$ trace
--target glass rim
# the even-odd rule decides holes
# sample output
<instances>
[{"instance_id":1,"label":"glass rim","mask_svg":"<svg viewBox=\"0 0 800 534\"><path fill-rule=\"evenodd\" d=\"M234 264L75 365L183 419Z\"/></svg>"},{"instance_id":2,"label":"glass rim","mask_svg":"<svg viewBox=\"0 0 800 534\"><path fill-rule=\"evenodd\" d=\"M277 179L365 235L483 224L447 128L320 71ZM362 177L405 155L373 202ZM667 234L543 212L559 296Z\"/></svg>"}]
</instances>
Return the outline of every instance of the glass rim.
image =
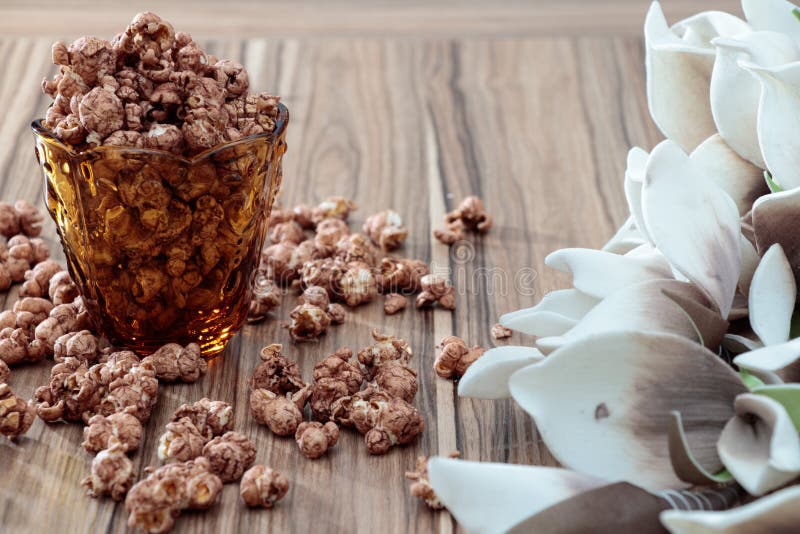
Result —
<instances>
[{"instance_id":1,"label":"glass rim","mask_svg":"<svg viewBox=\"0 0 800 534\"><path fill-rule=\"evenodd\" d=\"M131 146L113 146L101 145L84 150L77 151L71 146L63 142L54 135L52 131L44 127L41 118L33 121L30 126L36 136L42 137L69 153L73 157L84 158L96 154L102 154L108 152L123 152L144 155L149 154L172 158L190 164L206 158L231 147L250 142L257 139L265 139L274 141L284 134L289 118L288 108L282 103L278 103L278 114L273 131L255 134L233 141L224 142L207 149L189 158L162 149L139 148Z\"/></svg>"}]
</instances>

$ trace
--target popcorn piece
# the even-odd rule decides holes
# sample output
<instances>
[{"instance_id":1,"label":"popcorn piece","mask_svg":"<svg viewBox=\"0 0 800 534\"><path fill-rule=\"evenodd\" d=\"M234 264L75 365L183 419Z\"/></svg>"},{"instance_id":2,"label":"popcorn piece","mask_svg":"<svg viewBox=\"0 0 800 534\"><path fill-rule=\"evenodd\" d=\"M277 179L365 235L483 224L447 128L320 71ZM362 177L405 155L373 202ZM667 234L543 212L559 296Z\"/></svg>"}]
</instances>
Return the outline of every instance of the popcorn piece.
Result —
<instances>
[{"instance_id":1,"label":"popcorn piece","mask_svg":"<svg viewBox=\"0 0 800 534\"><path fill-rule=\"evenodd\" d=\"M437 275L429 274L422 277L421 281L422 291L417 297L416 302L417 309L431 306L435 303L446 309L451 310L455 310L455 291L452 285L445 279Z\"/></svg>"},{"instance_id":2,"label":"popcorn piece","mask_svg":"<svg viewBox=\"0 0 800 534\"><path fill-rule=\"evenodd\" d=\"M281 436L293 435L303 418L302 411L311 393L310 388L306 387L296 392L292 395L280 396L266 389L256 389L252 391L250 399L251 412L258 423L267 426L275 434Z\"/></svg>"},{"instance_id":3,"label":"popcorn piece","mask_svg":"<svg viewBox=\"0 0 800 534\"><path fill-rule=\"evenodd\" d=\"M306 237L302 227L297 223L292 220L277 224L270 229L269 237L272 243L286 242L290 242L295 244L299 244L304 241Z\"/></svg>"},{"instance_id":4,"label":"popcorn piece","mask_svg":"<svg viewBox=\"0 0 800 534\"><path fill-rule=\"evenodd\" d=\"M480 233L484 233L488 232L492 225L492 218L485 210L484 205L481 199L475 196L469 196L463 200L457 209L450 212L445 216L445 228L433 230L433 234L436 239L447 245L451 245L459 240L464 239L466 230Z\"/></svg>"},{"instance_id":5,"label":"popcorn piece","mask_svg":"<svg viewBox=\"0 0 800 534\"><path fill-rule=\"evenodd\" d=\"M364 379L363 373L357 364L351 361L352 351L348 348L340 348L332 354L319 362L315 365L313 373L314 380L331 379L340 381L344 383L348 392L347 394L351 395L359 391Z\"/></svg>"},{"instance_id":6,"label":"popcorn piece","mask_svg":"<svg viewBox=\"0 0 800 534\"><path fill-rule=\"evenodd\" d=\"M127 525L131 528L138 528L146 532L154 534L168 532L183 509L198 510L208 509L216 503L222 490L223 484L219 477L210 472L210 463L206 458L201 457L184 463L168 464L157 469L146 468L147 477L135 484L128 493L125 503L125 508L129 513Z\"/></svg>"},{"instance_id":7,"label":"popcorn piece","mask_svg":"<svg viewBox=\"0 0 800 534\"><path fill-rule=\"evenodd\" d=\"M202 454L206 440L189 418L183 418L166 424L166 432L162 434L159 440L158 454L159 459L165 462L175 461L180 462L184 462L196 458Z\"/></svg>"},{"instance_id":8,"label":"popcorn piece","mask_svg":"<svg viewBox=\"0 0 800 534\"><path fill-rule=\"evenodd\" d=\"M79 298L68 304L63 304L53 307L49 314L49 317L36 326L35 333L35 337L44 347L47 354L53 354L55 342L58 338L67 333L79 331L85 329L89 324L88 314L83 306L82 299Z\"/></svg>"},{"instance_id":9,"label":"popcorn piece","mask_svg":"<svg viewBox=\"0 0 800 534\"><path fill-rule=\"evenodd\" d=\"M305 387L299 367L295 362L282 356L282 344L271 344L262 348L259 355L262 361L254 370L249 382L250 389L265 389L281 396L287 393L293 393Z\"/></svg>"},{"instance_id":10,"label":"popcorn piece","mask_svg":"<svg viewBox=\"0 0 800 534\"><path fill-rule=\"evenodd\" d=\"M371 238L373 242L380 246L385 251L390 251L399 248L406 239L408 235L408 231L398 213L392 210L386 210L369 216L366 220L363 226L363 232Z\"/></svg>"},{"instance_id":11,"label":"popcorn piece","mask_svg":"<svg viewBox=\"0 0 800 534\"><path fill-rule=\"evenodd\" d=\"M424 422L421 415L412 405L400 398L394 397L378 411L374 426L365 435L365 442L369 453L375 455L385 454L391 446L408 444L424 431Z\"/></svg>"},{"instance_id":12,"label":"popcorn piece","mask_svg":"<svg viewBox=\"0 0 800 534\"><path fill-rule=\"evenodd\" d=\"M82 446L87 452L95 454L110 447L113 442L127 453L138 449L143 433L143 428L141 422L131 414L124 411L107 416L95 415L88 420L88 426L84 427L83 432L84 439Z\"/></svg>"},{"instance_id":13,"label":"popcorn piece","mask_svg":"<svg viewBox=\"0 0 800 534\"><path fill-rule=\"evenodd\" d=\"M8 384L4 383L0 383L0 433L8 438L13 440L27 432L34 420L35 416L35 412L32 405L14 393Z\"/></svg>"},{"instance_id":14,"label":"popcorn piece","mask_svg":"<svg viewBox=\"0 0 800 534\"><path fill-rule=\"evenodd\" d=\"M251 300L247 318L247 323L256 323L266 318L267 314L280 306L281 300L281 293L278 287L274 283L269 283L267 288L260 289L256 289Z\"/></svg>"},{"instance_id":15,"label":"popcorn piece","mask_svg":"<svg viewBox=\"0 0 800 534\"><path fill-rule=\"evenodd\" d=\"M121 100L112 92L100 87L96 87L81 98L79 106L79 116L82 127L90 132L96 132L102 139L108 136L113 132L123 128L125 113Z\"/></svg>"},{"instance_id":16,"label":"popcorn piece","mask_svg":"<svg viewBox=\"0 0 800 534\"><path fill-rule=\"evenodd\" d=\"M378 252L368 237L363 234L356 233L343 237L337 242L336 247L335 256L340 259L344 263L349 265L353 262L361 262L371 268L375 266L378 258Z\"/></svg>"},{"instance_id":17,"label":"popcorn piece","mask_svg":"<svg viewBox=\"0 0 800 534\"><path fill-rule=\"evenodd\" d=\"M41 235L41 227L44 217L38 209L34 205L27 201L23 200L17 200L14 205L14 209L16 212L20 232L31 238ZM10 235L0 230L0 233L8 237ZM37 259L37 261L43 261L47 256L41 259ZM47 254L49 257L49 250Z\"/></svg>"},{"instance_id":18,"label":"popcorn piece","mask_svg":"<svg viewBox=\"0 0 800 534\"><path fill-rule=\"evenodd\" d=\"M308 261L304 264L300 272L303 287L317 286L322 287L326 290L331 297L341 295L341 279L347 267L339 261L331 258L326 258Z\"/></svg>"},{"instance_id":19,"label":"popcorn piece","mask_svg":"<svg viewBox=\"0 0 800 534\"><path fill-rule=\"evenodd\" d=\"M240 485L240 495L247 506L254 507L272 508L277 501L282 499L287 493L289 489L289 480L282 474L269 467L262 465L255 465L244 473Z\"/></svg>"},{"instance_id":20,"label":"popcorn piece","mask_svg":"<svg viewBox=\"0 0 800 534\"><path fill-rule=\"evenodd\" d=\"M54 305L64 304L73 302L81 294L67 271L61 271L54 274L50 279L47 293Z\"/></svg>"},{"instance_id":21,"label":"popcorn piece","mask_svg":"<svg viewBox=\"0 0 800 534\"><path fill-rule=\"evenodd\" d=\"M396 360L407 366L413 354L407 342L396 337L373 330L372 335L376 342L374 345L361 349L358 353L358 360L364 367L367 379L371 381L374 377L378 367L391 360Z\"/></svg>"},{"instance_id":22,"label":"popcorn piece","mask_svg":"<svg viewBox=\"0 0 800 534\"><path fill-rule=\"evenodd\" d=\"M11 371L8 365L0 358L0 384L7 383L11 375Z\"/></svg>"},{"instance_id":23,"label":"popcorn piece","mask_svg":"<svg viewBox=\"0 0 800 534\"><path fill-rule=\"evenodd\" d=\"M498 323L498 324L493 325L491 329L491 333L492 337L496 340L504 339L512 336L513 332L511 329L504 326Z\"/></svg>"},{"instance_id":24,"label":"popcorn piece","mask_svg":"<svg viewBox=\"0 0 800 534\"><path fill-rule=\"evenodd\" d=\"M456 221L449 224L444 228L437 228L432 231L433 237L445 245L451 246L457 242L465 239L466 235L462 221Z\"/></svg>"},{"instance_id":25,"label":"popcorn piece","mask_svg":"<svg viewBox=\"0 0 800 534\"><path fill-rule=\"evenodd\" d=\"M330 323L330 318L324 309L306 304L302 304L294 308L290 314L291 322L287 327L291 336L294 341L299 342L315 339L325 334Z\"/></svg>"},{"instance_id":26,"label":"popcorn piece","mask_svg":"<svg viewBox=\"0 0 800 534\"><path fill-rule=\"evenodd\" d=\"M336 303L331 303L327 309L327 313L330 320L331 324L335 325L344 324L346 317L346 311L344 307L340 304Z\"/></svg>"},{"instance_id":27,"label":"popcorn piece","mask_svg":"<svg viewBox=\"0 0 800 534\"><path fill-rule=\"evenodd\" d=\"M424 500L427 506L434 510L442 510L444 507L430 484L427 465L428 463L428 457L420 456L416 459L415 470L406 472L404 478L414 481L411 485L409 489L411 496ZM454 451L447 456L450 458L458 458L460 455L459 451Z\"/></svg>"},{"instance_id":28,"label":"popcorn piece","mask_svg":"<svg viewBox=\"0 0 800 534\"><path fill-rule=\"evenodd\" d=\"M124 498L134 481L135 473L133 463L127 456L125 448L118 443L113 443L110 448L100 451L92 461L91 474L80 483L87 488L87 494L93 497L109 496L116 501L120 501Z\"/></svg>"},{"instance_id":29,"label":"popcorn piece","mask_svg":"<svg viewBox=\"0 0 800 534\"><path fill-rule=\"evenodd\" d=\"M469 366L482 356L486 349L476 346L469 348L463 340L455 336L448 336L441 341L439 345L440 351L434 363L434 370L441 377L446 379L462 377Z\"/></svg>"},{"instance_id":30,"label":"popcorn piece","mask_svg":"<svg viewBox=\"0 0 800 534\"><path fill-rule=\"evenodd\" d=\"M347 383L336 378L321 378L312 384L311 389L311 395L309 402L314 418L321 421L327 421L331 418L333 405L338 400L349 395L349 391Z\"/></svg>"},{"instance_id":31,"label":"popcorn piece","mask_svg":"<svg viewBox=\"0 0 800 534\"><path fill-rule=\"evenodd\" d=\"M99 357L100 344L98 338L88 330L83 330L76 332L71 332L59 337L54 344L54 360L61 363L65 358L70 357L89 363L94 363Z\"/></svg>"},{"instance_id":32,"label":"popcorn piece","mask_svg":"<svg viewBox=\"0 0 800 534\"><path fill-rule=\"evenodd\" d=\"M23 297L39 297L48 296L50 281L57 273L62 272L62 267L55 261L51 260L47 260L36 264L31 270L26 271L24 276L25 280L19 294Z\"/></svg>"},{"instance_id":33,"label":"popcorn piece","mask_svg":"<svg viewBox=\"0 0 800 534\"><path fill-rule=\"evenodd\" d=\"M339 196L333 196L325 200L312 209L312 219L317 225L325 219L332 218L336 218L346 222L351 212L356 210L358 207L356 203Z\"/></svg>"},{"instance_id":34,"label":"popcorn piece","mask_svg":"<svg viewBox=\"0 0 800 534\"><path fill-rule=\"evenodd\" d=\"M313 220L313 208L310 206L303 203L292 208L291 215L292 219L297 223L305 230L313 230L316 226Z\"/></svg>"},{"instance_id":35,"label":"popcorn piece","mask_svg":"<svg viewBox=\"0 0 800 534\"><path fill-rule=\"evenodd\" d=\"M16 235L20 232L20 225L19 216L17 211L12 204L5 202L0 202L0 233L7 238Z\"/></svg>"},{"instance_id":36,"label":"popcorn piece","mask_svg":"<svg viewBox=\"0 0 800 534\"><path fill-rule=\"evenodd\" d=\"M328 310L330 305L330 299L328 293L325 288L318 286L311 285L311 286L306 287L299 299L300 304L306 304L316 306L325 310Z\"/></svg>"},{"instance_id":37,"label":"popcorn piece","mask_svg":"<svg viewBox=\"0 0 800 534\"><path fill-rule=\"evenodd\" d=\"M340 295L348 306L353 307L372 301L377 295L377 284L375 278L369 265L359 261L347 263L347 269L343 274L340 283L341 292Z\"/></svg>"},{"instance_id":38,"label":"popcorn piece","mask_svg":"<svg viewBox=\"0 0 800 534\"><path fill-rule=\"evenodd\" d=\"M429 274L429 269L427 264L420 260L387 257L382 259L377 269L376 276L376 281L379 291L384 294L393 293L410 294L420 290L422 277Z\"/></svg>"},{"instance_id":39,"label":"popcorn piece","mask_svg":"<svg viewBox=\"0 0 800 534\"><path fill-rule=\"evenodd\" d=\"M384 311L386 315L393 315L405 309L407 305L407 300L403 295L396 293L390 293L385 296L384 305Z\"/></svg>"},{"instance_id":40,"label":"popcorn piece","mask_svg":"<svg viewBox=\"0 0 800 534\"><path fill-rule=\"evenodd\" d=\"M332 447L337 443L339 436L339 430L337 425L333 422L329 421L324 424L315 421L313 422L303 422L299 425L295 434L295 439L302 453L309 459L317 459L326 453L328 449Z\"/></svg>"},{"instance_id":41,"label":"popcorn piece","mask_svg":"<svg viewBox=\"0 0 800 534\"><path fill-rule=\"evenodd\" d=\"M229 431L223 435L216 437L207 443L203 449L203 456L209 460L211 472L217 474L225 483L237 480L241 477L244 471L252 465L255 459L256 449L252 441L244 435L234 431Z\"/></svg>"},{"instance_id":42,"label":"popcorn piece","mask_svg":"<svg viewBox=\"0 0 800 534\"><path fill-rule=\"evenodd\" d=\"M233 429L233 409L230 404L222 401L213 401L207 398L203 398L194 403L181 405L173 415L172 421L178 421L184 418L188 418L203 437L207 441L217 436L220 436Z\"/></svg>"},{"instance_id":43,"label":"popcorn piece","mask_svg":"<svg viewBox=\"0 0 800 534\"><path fill-rule=\"evenodd\" d=\"M326 218L316 222L316 233L314 237L314 245L322 257L326 257L330 256L336 251L336 247L339 241L350 234L350 229L346 222L340 218Z\"/></svg>"},{"instance_id":44,"label":"popcorn piece","mask_svg":"<svg viewBox=\"0 0 800 534\"><path fill-rule=\"evenodd\" d=\"M406 364L398 360L389 360L378 366L374 376L374 382L380 390L384 391L394 397L398 397L408 402L412 401L416 394L418 389L417 373Z\"/></svg>"},{"instance_id":45,"label":"popcorn piece","mask_svg":"<svg viewBox=\"0 0 800 534\"><path fill-rule=\"evenodd\" d=\"M201 354L199 344L191 343L184 347L176 343L170 343L161 347L154 353L144 358L143 362L149 362L155 370L155 374L158 379L169 382L181 381L187 383L196 382L207 370L207 363Z\"/></svg>"}]
</instances>

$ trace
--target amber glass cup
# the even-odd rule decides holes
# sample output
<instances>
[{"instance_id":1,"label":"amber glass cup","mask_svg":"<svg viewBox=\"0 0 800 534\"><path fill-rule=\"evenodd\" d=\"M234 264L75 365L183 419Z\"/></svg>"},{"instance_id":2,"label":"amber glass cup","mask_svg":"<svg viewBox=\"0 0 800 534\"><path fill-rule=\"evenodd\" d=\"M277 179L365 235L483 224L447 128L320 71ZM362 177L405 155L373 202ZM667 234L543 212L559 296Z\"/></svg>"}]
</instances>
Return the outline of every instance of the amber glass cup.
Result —
<instances>
[{"instance_id":1,"label":"amber glass cup","mask_svg":"<svg viewBox=\"0 0 800 534\"><path fill-rule=\"evenodd\" d=\"M288 110L281 104L275 130L217 146L189 159L158 150L102 146L79 152L59 141L38 120L32 124L36 145L36 156L43 170L47 209L56 223L72 277L79 286L97 330L116 345L148 354L167 342L199 342L206 357L220 352L245 321L272 204L280 187Z\"/></svg>"}]
</instances>

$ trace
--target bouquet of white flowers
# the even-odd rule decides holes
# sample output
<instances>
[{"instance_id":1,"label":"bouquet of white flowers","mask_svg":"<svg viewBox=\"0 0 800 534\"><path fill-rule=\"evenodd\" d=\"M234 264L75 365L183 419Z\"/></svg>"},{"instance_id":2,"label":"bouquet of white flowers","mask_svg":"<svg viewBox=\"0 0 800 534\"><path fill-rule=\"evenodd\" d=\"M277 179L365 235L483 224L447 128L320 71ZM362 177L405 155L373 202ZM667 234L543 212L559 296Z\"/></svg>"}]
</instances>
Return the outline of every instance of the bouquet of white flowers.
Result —
<instances>
[{"instance_id":1,"label":"bouquet of white flowers","mask_svg":"<svg viewBox=\"0 0 800 534\"><path fill-rule=\"evenodd\" d=\"M536 347L503 347L490 350L469 369L458 386L460 396L494 399L512 397L533 417L543 440L564 468L516 466L434 458L429 461L430 484L445 507L472 533L669 531L675 533L800 531L800 466L800 315L795 311L800 270L800 9L786 0L742 0L746 20L721 12L705 12L669 26L658 2L653 3L645 21L647 89L650 114L667 139L651 150L631 149L623 184L631 216L602 250L572 248L555 251L546 260L547 266L573 274L573 288L548 293L537 306L502 316L503 325L537 337Z\"/></svg>"}]
</instances>

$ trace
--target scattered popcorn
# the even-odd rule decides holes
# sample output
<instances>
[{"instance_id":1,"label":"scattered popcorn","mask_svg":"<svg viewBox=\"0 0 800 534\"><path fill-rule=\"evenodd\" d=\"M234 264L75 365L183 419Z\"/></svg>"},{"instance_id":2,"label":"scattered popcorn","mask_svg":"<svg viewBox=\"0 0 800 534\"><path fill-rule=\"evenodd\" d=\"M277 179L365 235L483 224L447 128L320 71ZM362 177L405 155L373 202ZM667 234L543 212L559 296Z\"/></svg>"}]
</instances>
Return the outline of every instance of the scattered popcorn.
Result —
<instances>
[{"instance_id":1,"label":"scattered popcorn","mask_svg":"<svg viewBox=\"0 0 800 534\"><path fill-rule=\"evenodd\" d=\"M295 434L295 439L303 455L310 459L317 459L326 453L328 449L332 447L337 443L339 436L339 431L338 427L334 422L330 421L323 424L319 422L315 421L313 422L303 422L299 425Z\"/></svg>"},{"instance_id":2,"label":"scattered popcorn","mask_svg":"<svg viewBox=\"0 0 800 534\"><path fill-rule=\"evenodd\" d=\"M339 196L333 196L325 200L312 209L311 214L311 218L314 223L318 224L325 219L334 218L347 221L351 212L356 210L358 207L356 203Z\"/></svg>"},{"instance_id":3,"label":"scattered popcorn","mask_svg":"<svg viewBox=\"0 0 800 534\"><path fill-rule=\"evenodd\" d=\"M219 476L224 483L230 482L240 479L245 470L251 466L255 460L256 448L252 441L244 435L234 431L229 431L223 435L214 438L203 447L203 456L209 460L211 472Z\"/></svg>"},{"instance_id":4,"label":"scattered popcorn","mask_svg":"<svg viewBox=\"0 0 800 534\"><path fill-rule=\"evenodd\" d=\"M326 379L338 380L344 383L349 394L353 394L360 390L365 377L357 364L351 360L353 353L349 348L340 348L332 354L319 362L314 366L313 376L315 381Z\"/></svg>"},{"instance_id":5,"label":"scattered popcorn","mask_svg":"<svg viewBox=\"0 0 800 534\"><path fill-rule=\"evenodd\" d=\"M173 415L172 421L175 422L185 418L189 419L198 431L204 438L207 441L217 436L220 436L233 429L233 407L228 403L223 401L211 400L207 398L203 398L196 402L184 404L179 407Z\"/></svg>"},{"instance_id":6,"label":"scattered popcorn","mask_svg":"<svg viewBox=\"0 0 800 534\"><path fill-rule=\"evenodd\" d=\"M207 370L207 364L200 352L200 346L196 343L191 343L183 347L176 343L168 343L160 348L154 353L141 360L151 364L155 370L156 378L168 382L182 381L188 383L196 382Z\"/></svg>"},{"instance_id":7,"label":"scattered popcorn","mask_svg":"<svg viewBox=\"0 0 800 534\"><path fill-rule=\"evenodd\" d=\"M178 420L167 423L166 430L160 437L157 453L160 460L164 462L173 462L171 461L183 462L194 459L202 454L206 439L195 426L190 418L185 417Z\"/></svg>"},{"instance_id":8,"label":"scattered popcorn","mask_svg":"<svg viewBox=\"0 0 800 534\"><path fill-rule=\"evenodd\" d=\"M510 328L508 328L500 324L494 324L491 329L491 333L492 337L496 340L504 339L512 336L513 332Z\"/></svg>"},{"instance_id":9,"label":"scattered popcorn","mask_svg":"<svg viewBox=\"0 0 800 534\"><path fill-rule=\"evenodd\" d=\"M431 306L436 303L442 307L449 310L454 310L456 305L455 298L455 291L452 285L445 279L437 275L429 274L421 277L422 292L417 296L416 303L416 308L422 308Z\"/></svg>"},{"instance_id":10,"label":"scattered popcorn","mask_svg":"<svg viewBox=\"0 0 800 534\"><path fill-rule=\"evenodd\" d=\"M117 501L122 501L133 484L135 475L133 463L126 454L126 449L117 442L99 452L92 461L91 474L80 483L87 488L87 493L94 498L108 496Z\"/></svg>"},{"instance_id":11,"label":"scattered popcorn","mask_svg":"<svg viewBox=\"0 0 800 534\"><path fill-rule=\"evenodd\" d=\"M9 385L5 383L0 383L0 434L1 434L12 440L26 433L34 421L35 416L35 412L31 404L27 402L22 398L13 393Z\"/></svg>"},{"instance_id":12,"label":"scattered popcorn","mask_svg":"<svg viewBox=\"0 0 800 534\"><path fill-rule=\"evenodd\" d=\"M305 304L301 304L294 308L290 314L291 322L287 327L293 340L297 342L306 341L318 338L326 333L331 321L329 316L325 310L316 306Z\"/></svg>"},{"instance_id":13,"label":"scattered popcorn","mask_svg":"<svg viewBox=\"0 0 800 534\"><path fill-rule=\"evenodd\" d=\"M289 489L289 480L282 474L269 467L262 465L256 465L245 472L240 483L240 496L247 506L252 507L272 508L278 500L281 500L287 493Z\"/></svg>"},{"instance_id":14,"label":"scattered popcorn","mask_svg":"<svg viewBox=\"0 0 800 534\"><path fill-rule=\"evenodd\" d=\"M398 213L392 210L386 210L369 216L366 220L363 226L363 232L370 237L372 241L378 245L385 251L390 251L399 248L406 239L408 235L408 231Z\"/></svg>"},{"instance_id":15,"label":"scattered popcorn","mask_svg":"<svg viewBox=\"0 0 800 534\"><path fill-rule=\"evenodd\" d=\"M11 371L8 365L0 358L0 384L7 383L11 375Z\"/></svg>"},{"instance_id":16,"label":"scattered popcorn","mask_svg":"<svg viewBox=\"0 0 800 534\"><path fill-rule=\"evenodd\" d=\"M488 232L492 225L492 217L485 210L484 204L481 199L475 196L469 196L463 200L457 209L446 214L445 219L446 228L442 229L434 229L433 236L439 241L447 245L451 245L460 240L465 239L465 231L470 231L480 233L484 233Z\"/></svg>"},{"instance_id":17,"label":"scattered popcorn","mask_svg":"<svg viewBox=\"0 0 800 534\"><path fill-rule=\"evenodd\" d=\"M249 381L250 389L266 389L278 395L294 392L306 387L297 363L284 357L282 353L282 344L272 344L264 347L259 354L262 361L254 370Z\"/></svg>"},{"instance_id":18,"label":"scattered popcorn","mask_svg":"<svg viewBox=\"0 0 800 534\"><path fill-rule=\"evenodd\" d=\"M251 394L250 399L251 412L255 420L260 424L265 425L275 434L279 436L292 436L303 419L303 409L309 398L311 391L308 386L292 394L278 395L267 389L254 389Z\"/></svg>"},{"instance_id":19,"label":"scattered popcorn","mask_svg":"<svg viewBox=\"0 0 800 534\"><path fill-rule=\"evenodd\" d=\"M403 295L396 293L390 293L385 295L384 302L384 311L386 315L393 315L405 309L407 305L407 299Z\"/></svg>"},{"instance_id":20,"label":"scattered popcorn","mask_svg":"<svg viewBox=\"0 0 800 534\"><path fill-rule=\"evenodd\" d=\"M412 356L412 352L407 342L391 335L381 333L374 329L372 335L376 342L374 345L361 349L358 353L358 360L364 368L367 380L372 380L378 367L391 360L397 360L407 365Z\"/></svg>"},{"instance_id":21,"label":"scattered popcorn","mask_svg":"<svg viewBox=\"0 0 800 534\"><path fill-rule=\"evenodd\" d=\"M482 356L486 349L476 346L469 348L463 340L455 336L448 336L441 341L438 347L440 351L434 363L434 370L440 377L448 379L461 377L472 363Z\"/></svg>"},{"instance_id":22,"label":"scattered popcorn","mask_svg":"<svg viewBox=\"0 0 800 534\"><path fill-rule=\"evenodd\" d=\"M430 484L428 473L428 457L421 456L417 458L414 471L409 471L405 473L405 478L414 482L409 489L411 496L421 499L433 510L442 510L444 507ZM461 455L459 451L454 451L447 456L450 458L457 458Z\"/></svg>"},{"instance_id":23,"label":"scattered popcorn","mask_svg":"<svg viewBox=\"0 0 800 534\"><path fill-rule=\"evenodd\" d=\"M83 447L88 453L96 454L110 447L113 442L126 453L134 451L139 447L143 433L143 427L141 422L127 411L123 411L106 416L98 414L93 416L88 420L87 425L83 430Z\"/></svg>"}]
</instances>

